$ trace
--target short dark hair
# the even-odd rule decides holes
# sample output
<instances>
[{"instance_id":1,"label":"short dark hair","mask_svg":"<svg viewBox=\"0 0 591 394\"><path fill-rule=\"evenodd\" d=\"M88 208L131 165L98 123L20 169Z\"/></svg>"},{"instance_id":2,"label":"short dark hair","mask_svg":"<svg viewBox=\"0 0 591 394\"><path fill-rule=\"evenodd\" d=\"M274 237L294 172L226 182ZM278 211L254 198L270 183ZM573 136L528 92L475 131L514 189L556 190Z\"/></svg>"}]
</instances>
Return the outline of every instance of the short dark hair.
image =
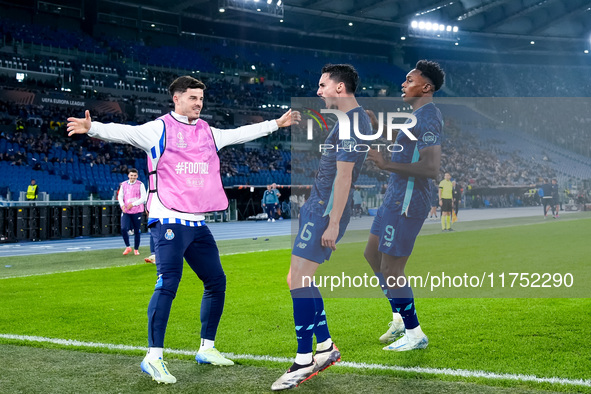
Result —
<instances>
[{"instance_id":1,"label":"short dark hair","mask_svg":"<svg viewBox=\"0 0 591 394\"><path fill-rule=\"evenodd\" d=\"M444 83L445 73L437 62L425 60L419 60L416 64L415 69L420 71L422 76L427 78L433 83L434 91L438 91Z\"/></svg>"},{"instance_id":2,"label":"short dark hair","mask_svg":"<svg viewBox=\"0 0 591 394\"><path fill-rule=\"evenodd\" d=\"M130 168L129 170L128 168L128 174L131 173L136 173L137 175L138 171L138 170L134 168Z\"/></svg>"},{"instance_id":3,"label":"short dark hair","mask_svg":"<svg viewBox=\"0 0 591 394\"><path fill-rule=\"evenodd\" d=\"M194 78L190 76L181 76L173 81L169 87L169 92L172 98L176 93L183 93L190 89L201 89L205 90L206 88L205 84L201 81Z\"/></svg>"},{"instance_id":4,"label":"short dark hair","mask_svg":"<svg viewBox=\"0 0 591 394\"><path fill-rule=\"evenodd\" d=\"M355 93L359 84L359 76L357 71L352 65L348 64L326 64L322 69L322 74L327 73L329 74L329 78L337 82L344 82L347 93L351 94Z\"/></svg>"}]
</instances>

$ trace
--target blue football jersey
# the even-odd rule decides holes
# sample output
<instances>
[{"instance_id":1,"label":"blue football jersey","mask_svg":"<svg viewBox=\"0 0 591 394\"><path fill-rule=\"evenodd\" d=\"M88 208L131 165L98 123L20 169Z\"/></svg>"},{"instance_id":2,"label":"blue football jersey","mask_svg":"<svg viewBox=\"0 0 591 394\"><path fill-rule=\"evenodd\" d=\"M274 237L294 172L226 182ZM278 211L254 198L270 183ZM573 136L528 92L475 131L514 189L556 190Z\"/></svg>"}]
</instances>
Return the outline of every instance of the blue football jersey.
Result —
<instances>
[{"instance_id":1,"label":"blue football jersey","mask_svg":"<svg viewBox=\"0 0 591 394\"><path fill-rule=\"evenodd\" d=\"M329 134L324 144L330 147L323 150L319 165L318 171L309 198L305 203L311 211L318 215L323 216L329 215L332 209L332 204L334 196L334 183L337 172L337 161L355 163L352 175L352 181L349 196L349 200L345 209L350 211L352 195L354 190L354 185L361 171L367 153L361 150L360 152L355 151L354 146L358 144L366 144L367 142L359 139L351 129L350 140L339 140L339 123L337 122ZM363 108L359 106L347 112L350 122L351 127L353 127L354 114L358 113L358 129L361 134L368 135L374 134L373 133L369 117Z\"/></svg>"},{"instance_id":2,"label":"blue football jersey","mask_svg":"<svg viewBox=\"0 0 591 394\"><path fill-rule=\"evenodd\" d=\"M424 148L441 144L441 136L443 124L443 118L438 108L432 103L428 103L413 112L417 120L417 124L409 130L418 140L412 141L402 130L398 134L395 142L403 147L402 151L392 153L391 161L398 163L413 163L419 161L420 151ZM393 172L390 176L383 203L389 210L405 214L409 217L426 218L430 209L431 192L428 178L420 178L404 176Z\"/></svg>"}]
</instances>

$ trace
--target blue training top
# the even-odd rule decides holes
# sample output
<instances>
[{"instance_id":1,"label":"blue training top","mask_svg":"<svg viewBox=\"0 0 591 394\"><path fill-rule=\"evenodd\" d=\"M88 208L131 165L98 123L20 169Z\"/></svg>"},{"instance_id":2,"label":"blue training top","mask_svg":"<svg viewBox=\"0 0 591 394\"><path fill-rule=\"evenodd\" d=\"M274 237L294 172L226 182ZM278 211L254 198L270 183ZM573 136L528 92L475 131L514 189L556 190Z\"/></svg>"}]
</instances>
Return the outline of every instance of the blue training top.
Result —
<instances>
[{"instance_id":1,"label":"blue training top","mask_svg":"<svg viewBox=\"0 0 591 394\"><path fill-rule=\"evenodd\" d=\"M262 203L265 204L275 204L279 202L279 200L276 192L272 189L271 191L267 190L265 191L262 199Z\"/></svg>"}]
</instances>

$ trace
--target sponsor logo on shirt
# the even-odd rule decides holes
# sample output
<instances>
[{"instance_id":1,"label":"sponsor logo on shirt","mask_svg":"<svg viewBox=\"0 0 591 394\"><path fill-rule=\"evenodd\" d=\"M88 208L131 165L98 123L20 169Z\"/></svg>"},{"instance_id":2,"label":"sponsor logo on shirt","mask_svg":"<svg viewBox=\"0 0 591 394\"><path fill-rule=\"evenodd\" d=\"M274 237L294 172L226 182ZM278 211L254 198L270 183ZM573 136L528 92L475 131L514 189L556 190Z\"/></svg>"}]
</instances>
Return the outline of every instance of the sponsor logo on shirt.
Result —
<instances>
[{"instance_id":1,"label":"sponsor logo on shirt","mask_svg":"<svg viewBox=\"0 0 591 394\"><path fill-rule=\"evenodd\" d=\"M346 150L350 151L353 150L356 144L356 140L354 139L351 139L347 140L343 140L342 143L342 147Z\"/></svg>"},{"instance_id":2,"label":"sponsor logo on shirt","mask_svg":"<svg viewBox=\"0 0 591 394\"><path fill-rule=\"evenodd\" d=\"M205 162L178 162L175 168L176 174L209 174L208 169L209 163Z\"/></svg>"},{"instance_id":3,"label":"sponsor logo on shirt","mask_svg":"<svg viewBox=\"0 0 591 394\"><path fill-rule=\"evenodd\" d=\"M436 142L437 141L437 137L431 132L426 132L423 136L423 142L427 144L432 144Z\"/></svg>"},{"instance_id":4,"label":"sponsor logo on shirt","mask_svg":"<svg viewBox=\"0 0 591 394\"><path fill-rule=\"evenodd\" d=\"M204 179L202 178L189 178L191 179L186 179L186 181L185 182L188 187L203 187L204 185Z\"/></svg>"},{"instance_id":5,"label":"sponsor logo on shirt","mask_svg":"<svg viewBox=\"0 0 591 394\"><path fill-rule=\"evenodd\" d=\"M183 134L180 131L177 135L178 142L177 140L176 146L180 148L185 148L187 147L187 143L185 142Z\"/></svg>"}]
</instances>

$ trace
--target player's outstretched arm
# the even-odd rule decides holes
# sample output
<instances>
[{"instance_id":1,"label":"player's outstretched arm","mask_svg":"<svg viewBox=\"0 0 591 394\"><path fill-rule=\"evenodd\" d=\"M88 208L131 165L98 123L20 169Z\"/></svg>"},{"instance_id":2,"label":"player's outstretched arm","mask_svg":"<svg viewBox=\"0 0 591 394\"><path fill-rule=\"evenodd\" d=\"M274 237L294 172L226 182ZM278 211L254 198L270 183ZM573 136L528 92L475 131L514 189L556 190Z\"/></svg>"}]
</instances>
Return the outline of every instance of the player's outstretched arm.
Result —
<instances>
[{"instance_id":1,"label":"player's outstretched arm","mask_svg":"<svg viewBox=\"0 0 591 394\"><path fill-rule=\"evenodd\" d=\"M301 114L297 111L293 111L290 109L279 118L272 121L267 121L232 129L223 130L212 127L211 128L218 150L226 146L248 142L268 135L277 130L277 127L287 127L294 124L298 124L301 119Z\"/></svg>"},{"instance_id":2,"label":"player's outstretched arm","mask_svg":"<svg viewBox=\"0 0 591 394\"><path fill-rule=\"evenodd\" d=\"M70 137L75 134L87 134L91 127L91 119L90 115L89 110L85 110L85 118L78 118L70 117L66 120L68 121L67 128L68 136Z\"/></svg>"},{"instance_id":3,"label":"player's outstretched arm","mask_svg":"<svg viewBox=\"0 0 591 394\"><path fill-rule=\"evenodd\" d=\"M438 176L441 162L441 145L435 145L421 149L419 159L416 163L397 163L385 160L381 153L371 148L368 153L367 159L373 161L380 169L397 173L404 176L411 176L423 178L435 178Z\"/></svg>"},{"instance_id":4,"label":"player's outstretched arm","mask_svg":"<svg viewBox=\"0 0 591 394\"><path fill-rule=\"evenodd\" d=\"M279 128L291 126L293 124L299 124L299 121L301 121L301 115L299 111L292 111L292 109L290 109L285 113L278 119L276 121Z\"/></svg>"},{"instance_id":5,"label":"player's outstretched arm","mask_svg":"<svg viewBox=\"0 0 591 394\"><path fill-rule=\"evenodd\" d=\"M87 134L91 137L114 143L129 144L134 146L147 152L153 147L157 145L163 133L163 124L161 120L154 120L141 125L134 126L130 125L113 123L104 124L100 122L92 121L89 111L86 109L84 118L69 117L67 127L68 136L72 136L76 134Z\"/></svg>"}]
</instances>

